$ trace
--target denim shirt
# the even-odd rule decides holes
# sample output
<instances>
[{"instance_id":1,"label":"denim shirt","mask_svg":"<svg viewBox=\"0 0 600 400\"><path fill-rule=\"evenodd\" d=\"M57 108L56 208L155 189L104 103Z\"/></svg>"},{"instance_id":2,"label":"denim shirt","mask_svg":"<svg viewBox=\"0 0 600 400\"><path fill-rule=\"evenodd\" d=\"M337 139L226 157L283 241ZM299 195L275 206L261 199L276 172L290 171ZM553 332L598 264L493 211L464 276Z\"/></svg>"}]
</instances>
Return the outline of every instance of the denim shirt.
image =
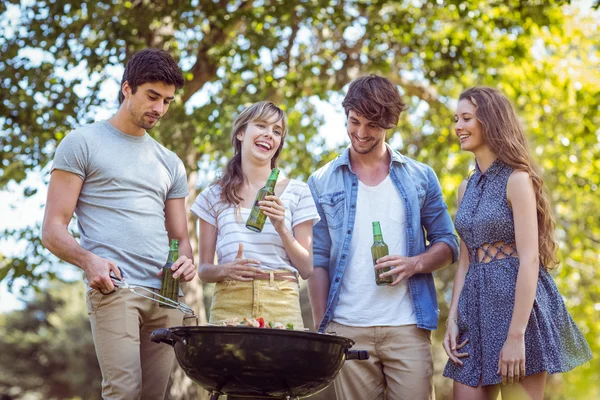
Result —
<instances>
[{"instance_id":1,"label":"denim shirt","mask_svg":"<svg viewBox=\"0 0 600 400\"><path fill-rule=\"evenodd\" d=\"M324 332L331 321L339 298L341 281L346 268L355 221L358 190L358 176L352 171L349 148L339 156L312 174L309 179L308 183L321 219L313 228L313 243L314 267L327 269L329 273L330 285L326 311L319 327L319 332ZM408 158L395 151L386 143L386 147L391 156L390 177L404 203L406 219L407 256L416 256L426 251L429 246L439 242L447 243L453 254L453 262L458 259L459 247L453 224L442 196L440 184L432 168ZM417 327L429 330L437 329L439 312L433 277L431 273L414 274L408 281L409 289L417 321ZM358 301L361 293L356 293Z\"/></svg>"}]
</instances>

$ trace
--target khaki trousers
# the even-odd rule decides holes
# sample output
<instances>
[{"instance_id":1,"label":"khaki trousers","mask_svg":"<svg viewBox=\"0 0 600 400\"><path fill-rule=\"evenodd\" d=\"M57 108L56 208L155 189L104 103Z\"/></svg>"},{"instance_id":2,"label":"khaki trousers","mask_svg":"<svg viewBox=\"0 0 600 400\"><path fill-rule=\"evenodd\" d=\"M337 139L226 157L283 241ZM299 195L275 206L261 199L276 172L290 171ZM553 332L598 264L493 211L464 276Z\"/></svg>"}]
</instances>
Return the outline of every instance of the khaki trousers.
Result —
<instances>
[{"instance_id":1,"label":"khaki trousers","mask_svg":"<svg viewBox=\"0 0 600 400\"><path fill-rule=\"evenodd\" d=\"M431 350L431 332L413 325L394 327L351 327L332 322L326 332L335 332L340 336L346 337L355 341L352 350L369 350L370 358L362 361L352 360L346 361L334 382L336 395L338 400L419 400L435 399L433 384L433 358Z\"/></svg>"},{"instance_id":2,"label":"khaki trousers","mask_svg":"<svg viewBox=\"0 0 600 400\"><path fill-rule=\"evenodd\" d=\"M183 314L178 310L159 307L158 303L139 296L126 289L119 289L110 295L105 295L91 288L87 294L88 311L96 353L102 373L102 399L145 400L163 400L174 360L174 349L169 345L150 342L150 333L159 328L181 326L183 321Z\"/></svg>"}]
</instances>

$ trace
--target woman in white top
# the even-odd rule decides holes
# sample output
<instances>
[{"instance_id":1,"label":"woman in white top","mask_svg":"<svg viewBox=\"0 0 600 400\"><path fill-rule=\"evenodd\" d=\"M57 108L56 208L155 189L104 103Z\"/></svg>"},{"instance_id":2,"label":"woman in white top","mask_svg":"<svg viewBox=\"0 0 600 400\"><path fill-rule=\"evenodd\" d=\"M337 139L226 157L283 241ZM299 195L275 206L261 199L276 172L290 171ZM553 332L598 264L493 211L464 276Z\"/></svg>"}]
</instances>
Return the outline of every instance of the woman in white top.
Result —
<instances>
[{"instance_id":1,"label":"woman in white top","mask_svg":"<svg viewBox=\"0 0 600 400\"><path fill-rule=\"evenodd\" d=\"M285 113L271 102L259 102L243 110L234 123L232 131L232 143L236 154L229 161L222 176L198 196L190 210L200 218L200 250L199 277L203 282L217 282L210 312L210 323L221 323L225 321L246 318L263 318L265 322L293 324L295 328L303 328L299 299L298 274L305 280L313 273L312 241L312 225L318 222L319 217L310 191L305 183L279 175L274 196L267 196L259 205L268 218L262 231L258 233L248 230L245 225L258 190L263 187L282 150L287 130L287 119ZM218 259L215 264L215 251Z\"/></svg>"}]
</instances>

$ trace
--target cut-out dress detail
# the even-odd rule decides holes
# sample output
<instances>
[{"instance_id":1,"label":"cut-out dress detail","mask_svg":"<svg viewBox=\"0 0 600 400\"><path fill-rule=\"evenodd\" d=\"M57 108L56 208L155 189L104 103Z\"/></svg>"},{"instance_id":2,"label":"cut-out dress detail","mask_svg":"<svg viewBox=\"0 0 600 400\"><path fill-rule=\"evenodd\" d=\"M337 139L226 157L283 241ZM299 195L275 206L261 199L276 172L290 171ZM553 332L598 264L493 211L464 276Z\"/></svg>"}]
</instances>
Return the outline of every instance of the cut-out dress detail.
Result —
<instances>
[{"instance_id":1,"label":"cut-out dress detail","mask_svg":"<svg viewBox=\"0 0 600 400\"><path fill-rule=\"evenodd\" d=\"M502 241L491 243L484 243L479 247L469 252L469 259L471 263L475 260L479 263L487 263L498 259L502 259L508 257L518 257L515 243L509 243Z\"/></svg>"},{"instance_id":2,"label":"cut-out dress detail","mask_svg":"<svg viewBox=\"0 0 600 400\"><path fill-rule=\"evenodd\" d=\"M457 343L461 343L468 338L469 342L460 350L470 355L462 359L463 367L448 360L443 375L470 386L501 384L501 376L497 374L499 355L506 339L514 307L515 291L519 262L515 238L513 212L506 198L507 181L514 169L497 159L483 174L478 167L469 180L457 214L455 223L457 231L469 250L470 263L458 304L458 319L459 335ZM553 280L544 267L540 265L537 289L533 307L525 333L526 376L545 371L551 373L565 372L591 359L591 352L585 339L569 314Z\"/></svg>"}]
</instances>

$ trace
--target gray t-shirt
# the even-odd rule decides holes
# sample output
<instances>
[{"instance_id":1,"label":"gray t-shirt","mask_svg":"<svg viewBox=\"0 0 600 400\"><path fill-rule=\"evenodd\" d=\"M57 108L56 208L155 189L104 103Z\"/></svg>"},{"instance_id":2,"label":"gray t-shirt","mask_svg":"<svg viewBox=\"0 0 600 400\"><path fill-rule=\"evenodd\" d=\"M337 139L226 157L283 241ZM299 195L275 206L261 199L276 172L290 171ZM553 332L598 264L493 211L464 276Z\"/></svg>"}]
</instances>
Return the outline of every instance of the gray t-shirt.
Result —
<instances>
[{"instance_id":1,"label":"gray t-shirt","mask_svg":"<svg viewBox=\"0 0 600 400\"><path fill-rule=\"evenodd\" d=\"M148 135L137 137L125 134L114 127L106 120L81 127L69 133L58 146L51 171L57 169L76 174L84 181L75 209L82 247L99 256L116 262L123 271L128 283L158 289L162 286L157 271L166 263L169 248L168 237L165 225L165 203L167 199L184 198L188 195L186 172L182 161L171 151L167 149Z\"/></svg>"}]
</instances>

